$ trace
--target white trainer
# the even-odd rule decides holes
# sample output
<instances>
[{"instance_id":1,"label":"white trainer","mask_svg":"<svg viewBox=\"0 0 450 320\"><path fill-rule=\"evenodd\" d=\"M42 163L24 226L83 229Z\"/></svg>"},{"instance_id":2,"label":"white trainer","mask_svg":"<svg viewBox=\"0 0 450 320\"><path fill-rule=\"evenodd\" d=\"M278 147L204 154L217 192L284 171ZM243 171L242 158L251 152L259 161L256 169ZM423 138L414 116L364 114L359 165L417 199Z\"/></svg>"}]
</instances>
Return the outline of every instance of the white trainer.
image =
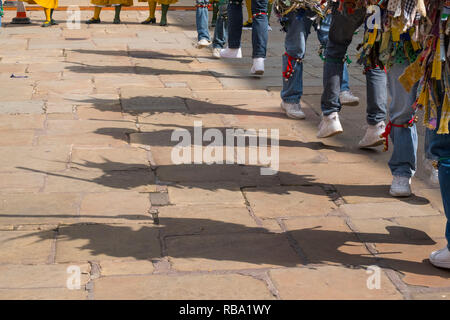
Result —
<instances>
[{"instance_id":1,"label":"white trainer","mask_svg":"<svg viewBox=\"0 0 450 320\"><path fill-rule=\"evenodd\" d=\"M340 92L340 103L343 105L353 106L357 106L359 103L359 98L353 95L351 91L344 91Z\"/></svg>"},{"instance_id":2,"label":"white trainer","mask_svg":"<svg viewBox=\"0 0 450 320\"><path fill-rule=\"evenodd\" d=\"M264 73L264 58L254 58L253 60L253 64L250 73L253 75L262 76Z\"/></svg>"},{"instance_id":3,"label":"white trainer","mask_svg":"<svg viewBox=\"0 0 450 320\"><path fill-rule=\"evenodd\" d=\"M393 179L390 190L390 195L394 197L407 197L411 195L411 178L407 177L397 176L393 176Z\"/></svg>"},{"instance_id":4,"label":"white trainer","mask_svg":"<svg viewBox=\"0 0 450 320\"><path fill-rule=\"evenodd\" d=\"M306 116L305 115L301 108L300 104L287 103L283 101L281 103L281 107L285 112L288 117L294 119L305 119Z\"/></svg>"},{"instance_id":5,"label":"white trainer","mask_svg":"<svg viewBox=\"0 0 450 320\"><path fill-rule=\"evenodd\" d=\"M241 48L233 49L229 48L225 48L220 51L220 56L223 58L242 58L242 52Z\"/></svg>"},{"instance_id":6,"label":"white trainer","mask_svg":"<svg viewBox=\"0 0 450 320\"><path fill-rule=\"evenodd\" d=\"M382 121L375 125L368 125L365 135L359 143L359 147L362 148L369 148L378 146L383 144L384 139L380 136L385 132L386 126L384 121Z\"/></svg>"},{"instance_id":7,"label":"white trainer","mask_svg":"<svg viewBox=\"0 0 450 320\"><path fill-rule=\"evenodd\" d=\"M343 129L339 119L339 114L336 112L334 112L327 116L322 115L322 119L319 125L319 128L317 136L319 138L325 138L333 136L339 134L343 132Z\"/></svg>"},{"instance_id":8,"label":"white trainer","mask_svg":"<svg viewBox=\"0 0 450 320\"><path fill-rule=\"evenodd\" d=\"M200 39L197 44L197 48L204 48L209 46L210 44L211 46L211 41L207 40L209 39L202 38L204 39Z\"/></svg>"},{"instance_id":9,"label":"white trainer","mask_svg":"<svg viewBox=\"0 0 450 320\"><path fill-rule=\"evenodd\" d=\"M435 251L430 254L430 261L434 266L442 268L450 269L450 252L447 246L445 248Z\"/></svg>"},{"instance_id":10,"label":"white trainer","mask_svg":"<svg viewBox=\"0 0 450 320\"><path fill-rule=\"evenodd\" d=\"M213 48L212 52L212 56L215 58L220 59L221 57L220 53L221 49L219 48Z\"/></svg>"}]
</instances>

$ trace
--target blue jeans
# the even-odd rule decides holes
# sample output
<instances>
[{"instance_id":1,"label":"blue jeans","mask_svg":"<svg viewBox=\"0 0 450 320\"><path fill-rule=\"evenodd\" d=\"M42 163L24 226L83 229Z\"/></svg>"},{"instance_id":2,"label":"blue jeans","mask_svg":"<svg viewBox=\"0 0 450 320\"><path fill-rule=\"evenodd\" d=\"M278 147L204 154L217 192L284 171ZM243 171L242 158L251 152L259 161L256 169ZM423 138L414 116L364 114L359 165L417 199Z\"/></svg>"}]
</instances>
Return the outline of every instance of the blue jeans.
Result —
<instances>
[{"instance_id":1,"label":"blue jeans","mask_svg":"<svg viewBox=\"0 0 450 320\"><path fill-rule=\"evenodd\" d=\"M265 58L266 54L268 37L268 21L267 14L268 0L252 0L252 11L253 15L252 32L252 45L253 49L252 58ZM231 0L228 5L228 47L234 49L240 48L241 46L242 27L243 23L242 0Z\"/></svg>"},{"instance_id":2,"label":"blue jeans","mask_svg":"<svg viewBox=\"0 0 450 320\"><path fill-rule=\"evenodd\" d=\"M306 51L306 44L313 22L310 17L314 15L310 10L300 10L291 12L287 16L288 20L285 26L286 33L285 42L285 50L287 54L294 58L303 59ZM281 97L284 102L291 103L299 103L303 93L303 62L293 62L294 71L291 77L288 79L283 78L283 88L281 92ZM326 19L322 22L320 27L317 31L318 38L321 44L325 47L328 41L329 26L331 22L331 15L328 15ZM349 91L347 67L345 63L342 75L342 80L340 85L340 91ZM282 61L283 70L286 70L288 63L288 57L283 54Z\"/></svg>"},{"instance_id":3,"label":"blue jeans","mask_svg":"<svg viewBox=\"0 0 450 320\"><path fill-rule=\"evenodd\" d=\"M339 98L345 63L345 58L347 49L351 42L355 31L361 26L364 21L366 13L364 9L358 9L352 14L347 14L345 9L342 14L334 7L325 55L326 57L323 74L324 89L321 100L321 105L322 113L327 116L334 112L339 112L341 109L341 104ZM385 120L386 116L387 95L386 82L386 76L385 71L379 68L371 69L366 71L367 93L367 120L368 124L373 125Z\"/></svg>"},{"instance_id":4,"label":"blue jeans","mask_svg":"<svg viewBox=\"0 0 450 320\"><path fill-rule=\"evenodd\" d=\"M418 138L416 125L414 124L408 128L392 126L390 135L393 145L393 152L389 164L393 176L412 177L416 171ZM400 65L395 63L389 70L387 74L389 91L391 98L391 102L389 108L390 121L394 124L401 125L408 123L413 117L415 112L412 107L416 99L417 90L418 84L416 84L410 92L406 91L398 79L408 65L406 64Z\"/></svg>"},{"instance_id":5,"label":"blue jeans","mask_svg":"<svg viewBox=\"0 0 450 320\"><path fill-rule=\"evenodd\" d=\"M209 0L196 0L196 24L198 36L198 40L205 39L209 41L210 40L210 36L208 26L208 8ZM199 6L203 6L204 7L199 7Z\"/></svg>"},{"instance_id":6,"label":"blue jeans","mask_svg":"<svg viewBox=\"0 0 450 320\"><path fill-rule=\"evenodd\" d=\"M439 179L440 187L444 208L445 214L447 218L446 230L445 235L448 243L448 247L450 250L450 134L437 134L437 129L436 130L427 130L428 138L428 151L432 159L439 159ZM438 111L438 119L440 118L442 109L439 106ZM438 129L439 126L439 120L437 126Z\"/></svg>"},{"instance_id":7,"label":"blue jeans","mask_svg":"<svg viewBox=\"0 0 450 320\"><path fill-rule=\"evenodd\" d=\"M224 48L227 39L228 33L228 16L227 11L228 1L225 2L227 3L221 4L223 3L219 3L219 10L214 33L212 46L214 47L212 48Z\"/></svg>"},{"instance_id":8,"label":"blue jeans","mask_svg":"<svg viewBox=\"0 0 450 320\"><path fill-rule=\"evenodd\" d=\"M318 39L321 44L323 48L326 48L328 40L328 37L332 19L332 14L328 14L325 18L326 19L323 19L318 27L317 32ZM346 63L344 63L344 67L342 80L341 85L341 92L348 91L350 91L349 82L348 68Z\"/></svg>"}]
</instances>

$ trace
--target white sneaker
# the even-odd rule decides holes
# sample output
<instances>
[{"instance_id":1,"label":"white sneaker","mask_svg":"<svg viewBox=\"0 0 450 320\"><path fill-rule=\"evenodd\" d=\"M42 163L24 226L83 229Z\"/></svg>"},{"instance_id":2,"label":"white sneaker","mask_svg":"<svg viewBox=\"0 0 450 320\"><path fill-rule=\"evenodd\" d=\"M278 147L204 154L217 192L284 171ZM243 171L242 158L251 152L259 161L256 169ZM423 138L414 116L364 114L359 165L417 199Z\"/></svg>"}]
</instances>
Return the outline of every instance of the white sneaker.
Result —
<instances>
[{"instance_id":1,"label":"white sneaker","mask_svg":"<svg viewBox=\"0 0 450 320\"><path fill-rule=\"evenodd\" d=\"M272 31L272 28L269 24L268 27L268 31Z\"/></svg>"},{"instance_id":2,"label":"white sneaker","mask_svg":"<svg viewBox=\"0 0 450 320\"><path fill-rule=\"evenodd\" d=\"M212 42L207 39L206 39L202 38L204 39L199 40L197 44L197 48L201 48L208 47L211 43Z\"/></svg>"},{"instance_id":3,"label":"white sneaker","mask_svg":"<svg viewBox=\"0 0 450 320\"><path fill-rule=\"evenodd\" d=\"M343 129L339 119L339 114L336 112L334 112L327 116L322 115L322 119L319 125L319 130L317 136L319 138L325 138L330 137L343 132Z\"/></svg>"},{"instance_id":4,"label":"white sneaker","mask_svg":"<svg viewBox=\"0 0 450 320\"><path fill-rule=\"evenodd\" d=\"M411 178L407 177L397 176L393 176L393 179L390 190L390 195L394 197L407 197L411 195Z\"/></svg>"},{"instance_id":5,"label":"white sneaker","mask_svg":"<svg viewBox=\"0 0 450 320\"><path fill-rule=\"evenodd\" d=\"M430 254L430 261L434 266L442 268L450 269L450 253L449 249L446 247L442 249L435 251Z\"/></svg>"},{"instance_id":6,"label":"white sneaker","mask_svg":"<svg viewBox=\"0 0 450 320\"><path fill-rule=\"evenodd\" d=\"M385 121L382 121L375 125L368 125L365 135L359 143L359 147L362 148L366 148L375 147L383 144L384 139L380 136L385 132L386 126L384 122Z\"/></svg>"},{"instance_id":7,"label":"white sneaker","mask_svg":"<svg viewBox=\"0 0 450 320\"><path fill-rule=\"evenodd\" d=\"M343 91L341 92L340 93L340 103L343 105L355 106L359 104L359 98L355 96L349 91Z\"/></svg>"},{"instance_id":8,"label":"white sneaker","mask_svg":"<svg viewBox=\"0 0 450 320\"><path fill-rule=\"evenodd\" d=\"M254 58L253 60L253 64L250 72L252 75L256 75L261 76L264 74L264 58Z\"/></svg>"},{"instance_id":9,"label":"white sneaker","mask_svg":"<svg viewBox=\"0 0 450 320\"><path fill-rule=\"evenodd\" d=\"M305 115L301 108L300 104L297 104L287 103L283 101L281 103L281 108L285 111L286 115L290 118L297 119L305 119Z\"/></svg>"},{"instance_id":10,"label":"white sneaker","mask_svg":"<svg viewBox=\"0 0 450 320\"><path fill-rule=\"evenodd\" d=\"M213 48L212 52L212 56L215 58L220 59L221 57L220 53L221 49L219 48Z\"/></svg>"},{"instance_id":11,"label":"white sneaker","mask_svg":"<svg viewBox=\"0 0 450 320\"><path fill-rule=\"evenodd\" d=\"M242 58L242 52L241 48L236 49L226 48L225 49L221 49L220 54L221 57L226 58Z\"/></svg>"}]
</instances>

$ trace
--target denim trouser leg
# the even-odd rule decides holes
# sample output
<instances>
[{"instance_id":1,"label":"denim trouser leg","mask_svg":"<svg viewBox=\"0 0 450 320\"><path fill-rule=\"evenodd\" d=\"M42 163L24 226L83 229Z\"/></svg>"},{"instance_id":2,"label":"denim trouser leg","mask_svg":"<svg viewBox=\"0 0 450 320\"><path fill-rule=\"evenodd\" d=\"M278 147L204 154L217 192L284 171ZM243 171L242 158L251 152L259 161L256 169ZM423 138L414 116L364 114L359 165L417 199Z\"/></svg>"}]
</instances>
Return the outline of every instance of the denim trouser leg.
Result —
<instances>
[{"instance_id":1,"label":"denim trouser leg","mask_svg":"<svg viewBox=\"0 0 450 320\"><path fill-rule=\"evenodd\" d=\"M198 36L198 40L205 39L210 40L210 37L208 27L208 9L207 5L209 4L209 0L196 0L196 4L204 6L205 7L197 7L196 10L196 23Z\"/></svg>"},{"instance_id":2,"label":"denim trouser leg","mask_svg":"<svg viewBox=\"0 0 450 320\"><path fill-rule=\"evenodd\" d=\"M327 45L329 32L332 19L332 14L329 14L321 21L320 26L317 30L317 33L318 39L324 49ZM346 63L345 62L344 66L342 79L340 91L342 92L346 91L350 91L349 82L348 68Z\"/></svg>"},{"instance_id":3,"label":"denim trouser leg","mask_svg":"<svg viewBox=\"0 0 450 320\"><path fill-rule=\"evenodd\" d=\"M390 136L393 143L393 152L389 164L393 176L412 177L416 171L418 138L416 124L408 128L401 127L392 127ZM406 91L398 80L399 76L403 73L407 65L401 65L395 64L388 70L388 86L391 98L391 102L389 108L390 121L394 124L401 125L408 123L412 118L414 114L412 107L416 99L417 83L410 92Z\"/></svg>"},{"instance_id":4,"label":"denim trouser leg","mask_svg":"<svg viewBox=\"0 0 450 320\"><path fill-rule=\"evenodd\" d=\"M253 18L252 27L252 38L253 58L266 58L266 53L268 37L268 19L267 14L268 0L252 0L251 2Z\"/></svg>"},{"instance_id":5,"label":"denim trouser leg","mask_svg":"<svg viewBox=\"0 0 450 320\"><path fill-rule=\"evenodd\" d=\"M312 23L310 19L304 17L300 19L297 18L297 12L292 12L287 15L288 19L286 26L285 47L286 53L292 57L303 59L305 54L307 40ZM289 79L282 78L283 82L283 88L281 92L281 97L284 102L298 104L299 103L303 92L303 85L302 81L303 73L303 63L292 61L294 71L292 75ZM283 72L286 70L288 63L288 57L283 54L282 61Z\"/></svg>"},{"instance_id":6,"label":"denim trouser leg","mask_svg":"<svg viewBox=\"0 0 450 320\"><path fill-rule=\"evenodd\" d=\"M351 42L353 37L354 31L363 23L365 15L365 10L361 9L356 10L353 14L349 15L340 13L336 8L334 8L327 45L326 50L326 60L323 73L324 90L322 95L321 104L322 111L325 116L329 115L334 112L339 112L341 108L339 97L344 69L344 61L347 49Z\"/></svg>"},{"instance_id":7,"label":"denim trouser leg","mask_svg":"<svg viewBox=\"0 0 450 320\"><path fill-rule=\"evenodd\" d=\"M366 120L369 125L375 125L382 121L386 121L387 91L387 79L386 72L382 69L376 68L367 70L366 75L366 87L367 101Z\"/></svg>"},{"instance_id":8,"label":"denim trouser leg","mask_svg":"<svg viewBox=\"0 0 450 320\"><path fill-rule=\"evenodd\" d=\"M242 0L235 1L231 1L228 5L228 47L234 49L240 48L241 44L241 40L243 20L242 5Z\"/></svg>"},{"instance_id":9,"label":"denim trouser leg","mask_svg":"<svg viewBox=\"0 0 450 320\"><path fill-rule=\"evenodd\" d=\"M450 160L445 160L440 163L439 170L439 179L441 192L444 208L445 214L447 218L447 221L445 234L447 241L449 250L450 248ZM447 139L448 141L447 146L450 150L450 135L447 135Z\"/></svg>"},{"instance_id":10,"label":"denim trouser leg","mask_svg":"<svg viewBox=\"0 0 450 320\"><path fill-rule=\"evenodd\" d=\"M228 27L228 23L227 4L220 4L219 6L219 10L215 29L214 33L213 42L212 44L213 48L224 48L227 39Z\"/></svg>"}]
</instances>

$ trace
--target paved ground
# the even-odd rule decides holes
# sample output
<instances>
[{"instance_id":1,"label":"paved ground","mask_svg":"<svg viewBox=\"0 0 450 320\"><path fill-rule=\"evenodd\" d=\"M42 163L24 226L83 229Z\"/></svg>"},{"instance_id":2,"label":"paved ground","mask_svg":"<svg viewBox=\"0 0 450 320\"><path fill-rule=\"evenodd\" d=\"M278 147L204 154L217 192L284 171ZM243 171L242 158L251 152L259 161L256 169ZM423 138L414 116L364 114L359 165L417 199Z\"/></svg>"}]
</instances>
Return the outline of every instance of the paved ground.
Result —
<instances>
[{"instance_id":1,"label":"paved ground","mask_svg":"<svg viewBox=\"0 0 450 320\"><path fill-rule=\"evenodd\" d=\"M414 180L414 197L396 200L387 194L391 178L386 164L390 153L357 150L356 145L364 130L364 106L343 109L344 135L320 141L315 136L318 122L322 63L316 54L317 40L312 34L305 66L305 93L303 104L308 119L304 121L289 120L279 111L280 57L283 52L283 36L277 29L271 32L266 76L261 80L248 77L250 58L230 62L211 59L209 49L195 50L194 12L170 12L168 27L144 26L137 23L145 18L146 11L126 11L121 19L127 24L82 25L82 30L68 30L65 25L43 29L37 25L23 26L6 25L1 29L0 68L0 298L77 299L131 298L138 299L299 299L307 298L386 299L448 298L450 294L450 272L433 268L426 259L430 252L444 245L444 215L438 192L419 179ZM276 176L259 176L259 165L175 165L169 160L173 144L169 136L175 128L193 129L194 121L200 120L205 128L280 129L280 170ZM350 69L352 89L365 101L365 90L360 68L353 64ZM79 266L81 273L81 290L68 290L66 286L69 266ZM382 267L379 289L368 290L366 269L374 265ZM250 33L245 32L244 53L248 58ZM43 13L33 11L30 16L37 24ZM111 11L103 13L103 21L113 20ZM3 22L9 22L15 13L8 11ZM56 12L56 19L64 19L65 12Z\"/></svg>"}]
</instances>

